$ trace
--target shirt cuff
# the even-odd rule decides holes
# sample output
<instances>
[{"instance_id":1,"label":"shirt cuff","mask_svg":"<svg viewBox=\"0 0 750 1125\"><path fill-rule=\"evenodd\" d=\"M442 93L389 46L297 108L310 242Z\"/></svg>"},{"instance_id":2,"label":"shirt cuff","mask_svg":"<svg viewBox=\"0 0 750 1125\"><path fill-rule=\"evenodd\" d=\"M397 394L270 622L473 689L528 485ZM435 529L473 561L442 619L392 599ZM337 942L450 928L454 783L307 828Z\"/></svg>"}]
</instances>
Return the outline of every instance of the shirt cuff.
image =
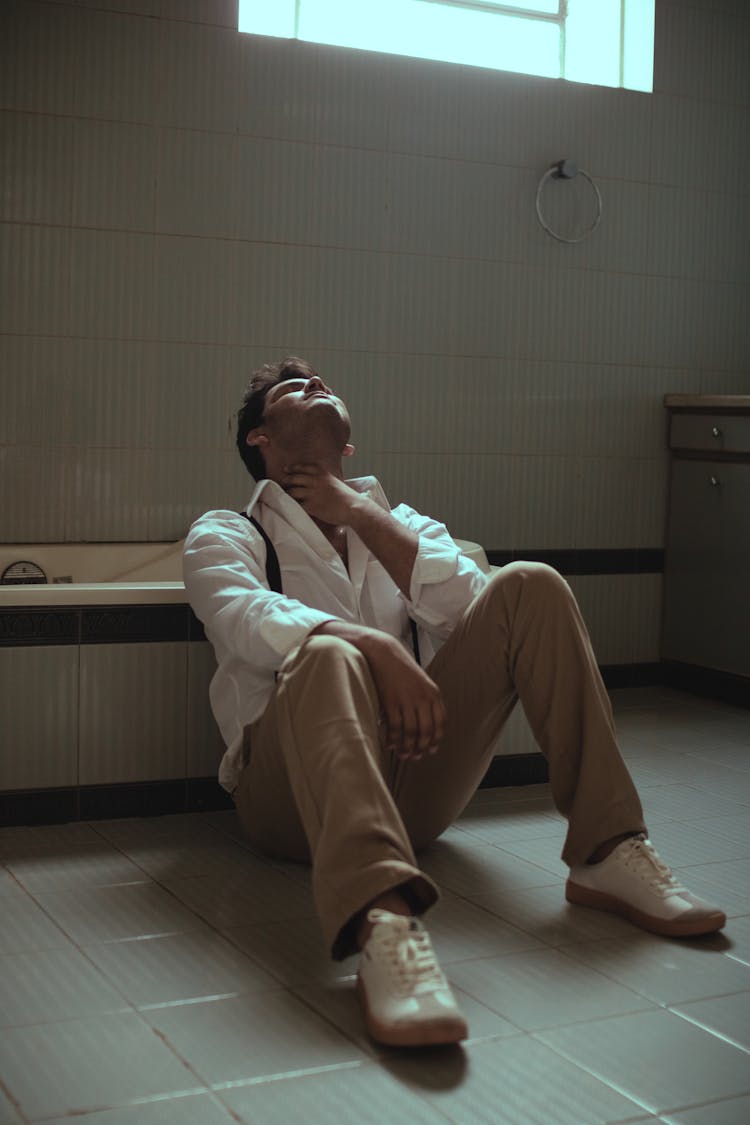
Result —
<instances>
[{"instance_id":1,"label":"shirt cuff","mask_svg":"<svg viewBox=\"0 0 750 1125\"><path fill-rule=\"evenodd\" d=\"M456 574L460 551L456 546L448 547L444 541L440 542L425 536L420 536L417 555L413 567L410 585L410 600L413 604L418 601L422 587L446 581Z\"/></svg>"}]
</instances>

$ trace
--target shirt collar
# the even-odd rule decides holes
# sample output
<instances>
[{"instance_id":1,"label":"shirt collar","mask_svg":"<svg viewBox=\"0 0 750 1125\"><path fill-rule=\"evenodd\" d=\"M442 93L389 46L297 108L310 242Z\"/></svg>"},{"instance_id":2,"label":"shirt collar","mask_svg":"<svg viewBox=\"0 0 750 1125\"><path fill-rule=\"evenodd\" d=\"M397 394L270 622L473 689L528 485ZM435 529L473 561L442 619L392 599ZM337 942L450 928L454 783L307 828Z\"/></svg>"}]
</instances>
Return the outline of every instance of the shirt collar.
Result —
<instances>
[{"instance_id":1,"label":"shirt collar","mask_svg":"<svg viewBox=\"0 0 750 1125\"><path fill-rule=\"evenodd\" d=\"M250 516L261 499L266 504L296 526L299 526L299 516L304 517L303 522L307 523L309 518L295 501L287 495L277 482L267 479L258 481L245 511ZM370 475L349 479L344 482L362 495L366 495L386 511L390 511L390 505L381 484L374 476Z\"/></svg>"}]
</instances>

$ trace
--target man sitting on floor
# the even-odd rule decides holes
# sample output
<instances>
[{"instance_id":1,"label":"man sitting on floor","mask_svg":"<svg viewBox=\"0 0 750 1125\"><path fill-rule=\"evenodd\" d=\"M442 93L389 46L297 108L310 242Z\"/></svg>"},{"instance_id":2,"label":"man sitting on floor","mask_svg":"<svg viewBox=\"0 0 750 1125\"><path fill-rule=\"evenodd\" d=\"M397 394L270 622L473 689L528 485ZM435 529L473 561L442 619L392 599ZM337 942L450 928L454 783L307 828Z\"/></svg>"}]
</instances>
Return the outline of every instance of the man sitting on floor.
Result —
<instances>
[{"instance_id":1,"label":"man sitting on floor","mask_svg":"<svg viewBox=\"0 0 750 1125\"><path fill-rule=\"evenodd\" d=\"M569 824L561 858L571 867L565 894L570 902L618 913L644 929L674 937L713 933L727 921L722 910L695 897L677 882L648 839L640 801L617 747L611 708L577 604L567 583L549 566L519 561L489 577L459 552L444 526L403 504L391 510L380 484L372 477L344 481L341 459L352 454L348 410L307 362L292 358L254 373L240 412L237 442L242 459L257 483L245 513L212 510L194 523L185 542L184 569L188 596L215 650L218 668L211 686L211 703L227 747L218 780L231 793L249 840L268 855L312 863L313 892L325 939L336 960L361 950L358 984L366 1025L374 1039L393 1046L449 1043L465 1038L468 1029L419 920L438 897L438 887L419 867L414 854L438 837L465 809L489 765L498 735L519 697L548 766L554 802Z\"/></svg>"}]
</instances>

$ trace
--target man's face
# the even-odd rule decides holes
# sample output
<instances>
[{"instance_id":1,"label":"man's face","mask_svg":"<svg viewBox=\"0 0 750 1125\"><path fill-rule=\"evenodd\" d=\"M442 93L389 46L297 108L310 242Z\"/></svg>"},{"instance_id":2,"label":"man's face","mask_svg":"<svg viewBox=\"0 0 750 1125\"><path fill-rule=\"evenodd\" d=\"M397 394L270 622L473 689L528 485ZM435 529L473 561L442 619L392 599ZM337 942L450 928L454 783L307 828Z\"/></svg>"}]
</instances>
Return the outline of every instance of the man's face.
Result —
<instances>
[{"instance_id":1,"label":"man's face","mask_svg":"<svg viewBox=\"0 0 750 1125\"><path fill-rule=\"evenodd\" d=\"M264 406L263 425L271 436L284 445L295 445L307 443L315 436L326 437L341 450L347 442L352 428L346 405L333 392L318 375L307 377L295 377L284 380L272 387L266 396Z\"/></svg>"}]
</instances>

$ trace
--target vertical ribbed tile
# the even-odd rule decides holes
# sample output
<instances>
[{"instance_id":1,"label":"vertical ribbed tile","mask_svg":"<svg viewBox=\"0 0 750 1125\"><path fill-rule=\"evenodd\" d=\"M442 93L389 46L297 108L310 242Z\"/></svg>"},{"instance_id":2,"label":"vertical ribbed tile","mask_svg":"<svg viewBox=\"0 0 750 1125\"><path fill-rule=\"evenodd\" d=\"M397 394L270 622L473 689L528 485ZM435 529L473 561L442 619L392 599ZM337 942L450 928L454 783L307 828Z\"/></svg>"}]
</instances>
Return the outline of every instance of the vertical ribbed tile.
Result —
<instances>
[{"instance_id":1,"label":"vertical ribbed tile","mask_svg":"<svg viewBox=\"0 0 750 1125\"><path fill-rule=\"evenodd\" d=\"M748 112L747 106L721 103L711 103L711 114L708 137L700 137L699 143L705 145L706 160L712 169L712 187L721 192L729 190L747 198L750 193L750 152L746 144Z\"/></svg>"},{"instance_id":2,"label":"vertical ribbed tile","mask_svg":"<svg viewBox=\"0 0 750 1125\"><path fill-rule=\"evenodd\" d=\"M165 5L165 0L75 0L75 6L93 8L101 10L109 10L136 15L152 16L160 14ZM70 0L47 0L47 2L70 5Z\"/></svg>"},{"instance_id":3,"label":"vertical ribbed tile","mask_svg":"<svg viewBox=\"0 0 750 1125\"><path fill-rule=\"evenodd\" d=\"M77 783L78 719L78 649L76 645L50 647L0 648L0 746L4 747L0 759L0 790L47 788L73 785Z\"/></svg>"},{"instance_id":4,"label":"vertical ribbed tile","mask_svg":"<svg viewBox=\"0 0 750 1125\"><path fill-rule=\"evenodd\" d=\"M158 21L147 17L109 12L79 10L76 16L75 75L75 110L76 116L137 123L154 123L160 100L163 64Z\"/></svg>"},{"instance_id":5,"label":"vertical ribbed tile","mask_svg":"<svg viewBox=\"0 0 750 1125\"><path fill-rule=\"evenodd\" d=\"M60 387L70 387L70 341L64 338L11 335L0 335L0 444L34 445L67 444L72 440L73 413L69 394L60 394Z\"/></svg>"},{"instance_id":6,"label":"vertical ribbed tile","mask_svg":"<svg viewBox=\"0 0 750 1125\"><path fill-rule=\"evenodd\" d=\"M710 193L706 201L706 236L705 275L708 279L746 285L750 282L750 219L748 215L747 200L740 196Z\"/></svg>"},{"instance_id":7,"label":"vertical ribbed tile","mask_svg":"<svg viewBox=\"0 0 750 1125\"><path fill-rule=\"evenodd\" d=\"M384 310L389 278L387 258L381 254L323 248L239 243L237 272L238 334L240 343L265 342L274 349L285 343L294 349L309 351L312 347L374 349L387 344Z\"/></svg>"},{"instance_id":8,"label":"vertical ribbed tile","mask_svg":"<svg viewBox=\"0 0 750 1125\"><path fill-rule=\"evenodd\" d=\"M212 27L168 20L155 22L159 53L158 100L155 108L160 124L227 133L236 133L239 102L238 66L240 37L235 29Z\"/></svg>"},{"instance_id":9,"label":"vertical ribbed tile","mask_svg":"<svg viewBox=\"0 0 750 1125\"><path fill-rule=\"evenodd\" d=\"M632 466L635 485L635 492L633 537L629 545L641 547L662 547L665 541L668 497L669 461L666 451L661 451L661 456L640 459Z\"/></svg>"},{"instance_id":10,"label":"vertical ribbed tile","mask_svg":"<svg viewBox=\"0 0 750 1125\"><path fill-rule=\"evenodd\" d=\"M238 141L239 237L262 241L360 248L380 248L383 244L387 202L386 175L381 154L353 149L243 137Z\"/></svg>"},{"instance_id":11,"label":"vertical ribbed tile","mask_svg":"<svg viewBox=\"0 0 750 1125\"><path fill-rule=\"evenodd\" d=\"M632 618L633 588L634 577L626 575L579 575L570 577L569 583L579 605L591 639L597 661L601 664L628 664L634 661Z\"/></svg>"},{"instance_id":12,"label":"vertical ribbed tile","mask_svg":"<svg viewBox=\"0 0 750 1125\"><path fill-rule=\"evenodd\" d=\"M664 577L660 574L637 574L628 579L632 589L631 620L633 650L630 658L634 663L649 662L657 662L661 655L661 613Z\"/></svg>"},{"instance_id":13,"label":"vertical ribbed tile","mask_svg":"<svg viewBox=\"0 0 750 1125\"><path fill-rule=\"evenodd\" d=\"M84 541L142 541L147 538L148 518L148 498L153 487L151 453L145 450L105 449L74 447L71 451L72 461L70 483L66 489L65 540L69 542Z\"/></svg>"},{"instance_id":14,"label":"vertical ribbed tile","mask_svg":"<svg viewBox=\"0 0 750 1125\"><path fill-rule=\"evenodd\" d=\"M156 643L151 644L85 645L81 648L80 765L79 784L84 785L185 777L186 687L186 643Z\"/></svg>"},{"instance_id":15,"label":"vertical ribbed tile","mask_svg":"<svg viewBox=\"0 0 750 1125\"><path fill-rule=\"evenodd\" d=\"M748 315L748 287L744 285L713 283L707 282L700 288L703 302L703 332L696 353L696 360L700 366L722 368L739 372L748 370L750 351L750 319Z\"/></svg>"},{"instance_id":16,"label":"vertical ribbed tile","mask_svg":"<svg viewBox=\"0 0 750 1125\"><path fill-rule=\"evenodd\" d=\"M530 270L527 303L529 358L580 360L593 362L638 363L644 361L645 353L642 328L644 313L644 285L640 276L569 269L552 270Z\"/></svg>"},{"instance_id":17,"label":"vertical ribbed tile","mask_svg":"<svg viewBox=\"0 0 750 1125\"><path fill-rule=\"evenodd\" d=\"M228 418L239 404L240 392L230 396L227 374L229 367L229 348L213 345L193 345L175 342L155 342L146 345L143 366L145 385L145 399L151 424L152 444L160 451L171 449L191 449L199 456L198 450L233 450L234 433L228 434ZM180 403L190 408L181 410Z\"/></svg>"},{"instance_id":18,"label":"vertical ribbed tile","mask_svg":"<svg viewBox=\"0 0 750 1125\"><path fill-rule=\"evenodd\" d=\"M577 546L578 516L579 506L584 503L580 459L573 457L534 456L514 456L513 463L517 487L515 535L512 544L502 544L520 549L568 549Z\"/></svg>"},{"instance_id":19,"label":"vertical ribbed tile","mask_svg":"<svg viewBox=\"0 0 750 1125\"><path fill-rule=\"evenodd\" d=\"M650 505L644 505L645 480L639 471L639 462L630 459L609 457L605 458L581 458L580 463L580 483L577 496L571 496L566 505L571 519L575 521L574 545L583 548L624 548L653 543L651 538L641 540L639 524L652 522L643 519Z\"/></svg>"},{"instance_id":20,"label":"vertical ribbed tile","mask_svg":"<svg viewBox=\"0 0 750 1125\"><path fill-rule=\"evenodd\" d=\"M236 236L242 239L258 241L299 243L321 241L314 236L310 223L312 210L320 191L320 149L318 145L261 137L240 136L237 140L237 219Z\"/></svg>"},{"instance_id":21,"label":"vertical ribbed tile","mask_svg":"<svg viewBox=\"0 0 750 1125\"><path fill-rule=\"evenodd\" d=\"M709 370L701 371L698 377L699 383L698 387L700 394L750 394L750 372L746 373L727 372Z\"/></svg>"},{"instance_id":22,"label":"vertical ribbed tile","mask_svg":"<svg viewBox=\"0 0 750 1125\"><path fill-rule=\"evenodd\" d=\"M721 177L718 173L713 155L716 148L714 141L717 130L723 130L722 122L727 108L718 104L696 99L655 93L652 97L653 113L653 125L651 135L651 182L684 187L689 184L693 190L708 189L720 190ZM696 153L703 153L703 159L696 159Z\"/></svg>"},{"instance_id":23,"label":"vertical ribbed tile","mask_svg":"<svg viewBox=\"0 0 750 1125\"><path fill-rule=\"evenodd\" d=\"M238 234L238 206L241 196L236 167L236 139L230 133L210 133L189 129L162 128L158 132L159 142L158 175L156 202L156 230L161 233L230 238Z\"/></svg>"},{"instance_id":24,"label":"vertical ribbed tile","mask_svg":"<svg viewBox=\"0 0 750 1125\"><path fill-rule=\"evenodd\" d=\"M187 777L204 777L216 775L225 748L222 738L212 714L209 701L209 688L211 679L216 669L216 662L212 647L207 641L187 645L188 670L187 705Z\"/></svg>"},{"instance_id":25,"label":"vertical ribbed tile","mask_svg":"<svg viewBox=\"0 0 750 1125\"><path fill-rule=\"evenodd\" d=\"M214 342L224 344L232 342L236 329L237 319L241 314L252 322L253 310L246 302L246 294L237 290L235 283L236 270L235 243L216 239L157 236L155 243L154 284L154 324L160 338L205 343Z\"/></svg>"},{"instance_id":26,"label":"vertical ribbed tile","mask_svg":"<svg viewBox=\"0 0 750 1125\"><path fill-rule=\"evenodd\" d=\"M360 473L372 472L381 480L392 507L403 502L445 524L454 537L477 542L488 550L507 547L514 537L517 518L518 478L514 458L499 456L393 454L373 452L356 471Z\"/></svg>"},{"instance_id":27,"label":"vertical ribbed tile","mask_svg":"<svg viewBox=\"0 0 750 1125\"><path fill-rule=\"evenodd\" d=\"M71 220L72 191L74 162L72 148L72 123L70 119L14 112L1 112L0 117L0 147L3 157L0 167L0 218L15 221L68 225Z\"/></svg>"},{"instance_id":28,"label":"vertical ribbed tile","mask_svg":"<svg viewBox=\"0 0 750 1125\"><path fill-rule=\"evenodd\" d=\"M545 362L518 360L508 365L502 380L496 379L495 394L503 393L502 411L510 423L511 435L511 451L521 456L540 455L562 455L571 456L580 452L583 429L581 422L582 406L592 369L588 366L553 361Z\"/></svg>"},{"instance_id":29,"label":"vertical ribbed tile","mask_svg":"<svg viewBox=\"0 0 750 1125\"><path fill-rule=\"evenodd\" d=\"M646 272L657 275L680 277L704 277L710 241L708 230L708 218L714 196L708 193L670 186L652 185L649 190L648 207L648 254Z\"/></svg>"},{"instance_id":30,"label":"vertical ribbed tile","mask_svg":"<svg viewBox=\"0 0 750 1125\"><path fill-rule=\"evenodd\" d=\"M147 514L148 526L143 536L150 541L175 541L184 537L193 521L208 510L225 509L237 511L247 503L253 482L246 472L238 454L233 452L166 450L153 453L153 467L144 510Z\"/></svg>"},{"instance_id":31,"label":"vertical ribbed tile","mask_svg":"<svg viewBox=\"0 0 750 1125\"><path fill-rule=\"evenodd\" d=\"M86 336L108 336L128 339L149 337L154 322L153 300L154 236L123 232L78 229L71 233L71 302L70 321L72 334Z\"/></svg>"},{"instance_id":32,"label":"vertical ribbed tile","mask_svg":"<svg viewBox=\"0 0 750 1125\"><path fill-rule=\"evenodd\" d=\"M154 13L161 19L182 20L200 24L209 24L236 29L238 25L238 0L151 0L154 6ZM132 4L137 4L140 0L128 0ZM110 0L111 3L119 2L119 0Z\"/></svg>"},{"instance_id":33,"label":"vertical ribbed tile","mask_svg":"<svg viewBox=\"0 0 750 1125\"><path fill-rule=\"evenodd\" d=\"M73 113L76 70L74 62L78 25L78 15L67 7L56 9L45 4L29 2L13 2L0 5L0 103L4 108L65 115Z\"/></svg>"},{"instance_id":34,"label":"vertical ribbed tile","mask_svg":"<svg viewBox=\"0 0 750 1125\"><path fill-rule=\"evenodd\" d=\"M58 542L64 539L64 518L66 494L69 487L71 465L69 447L48 445L42 446L0 446L0 511L2 515L2 541L9 543L40 542Z\"/></svg>"},{"instance_id":35,"label":"vertical ribbed tile","mask_svg":"<svg viewBox=\"0 0 750 1125\"><path fill-rule=\"evenodd\" d=\"M747 61L750 51L750 19L746 5L737 3L736 13L727 12L713 13L712 20L710 49L711 53L712 91L710 96L718 98L722 101L747 107L750 103L750 76L748 72Z\"/></svg>"},{"instance_id":36,"label":"vertical ribbed tile","mask_svg":"<svg viewBox=\"0 0 750 1125\"><path fill-rule=\"evenodd\" d=\"M514 709L501 734L496 752L501 755L534 754L541 752L529 724L520 701Z\"/></svg>"},{"instance_id":37,"label":"vertical ribbed tile","mask_svg":"<svg viewBox=\"0 0 750 1125\"><path fill-rule=\"evenodd\" d=\"M72 416L70 427L72 443L91 452L95 448L145 449L153 445L156 438L152 404L153 388L146 364L147 346L139 341L125 340L105 340L74 338L69 341L70 354L67 398Z\"/></svg>"},{"instance_id":38,"label":"vertical ribbed tile","mask_svg":"<svg viewBox=\"0 0 750 1125\"><path fill-rule=\"evenodd\" d=\"M154 206L158 133L152 126L115 122L81 119L73 121L75 182L73 206L73 225L128 230L152 231L154 227Z\"/></svg>"},{"instance_id":39,"label":"vertical ribbed tile","mask_svg":"<svg viewBox=\"0 0 750 1125\"><path fill-rule=\"evenodd\" d=\"M656 5L654 56L654 92L708 99L717 97L712 62L712 49L717 15L690 7L661 3Z\"/></svg>"},{"instance_id":40,"label":"vertical ribbed tile","mask_svg":"<svg viewBox=\"0 0 750 1125\"><path fill-rule=\"evenodd\" d=\"M393 251L408 251L440 256L516 261L522 257L523 247L520 235L523 214L528 204L527 174L516 168L423 156L392 155L388 157L386 167L388 187L387 244Z\"/></svg>"},{"instance_id":41,"label":"vertical ribbed tile","mask_svg":"<svg viewBox=\"0 0 750 1125\"><path fill-rule=\"evenodd\" d=\"M296 199L294 209L310 227L304 240L332 246L379 249L383 246L387 209L386 177L382 153L326 146L317 150L316 176L308 185L303 182L285 185L292 199Z\"/></svg>"},{"instance_id":42,"label":"vertical ribbed tile","mask_svg":"<svg viewBox=\"0 0 750 1125\"><path fill-rule=\"evenodd\" d=\"M347 145L359 148L385 149L390 102L390 57L374 53L240 35L234 37L238 40L240 73L238 119L240 133L279 138L297 138L315 142ZM279 82L283 83L283 97L279 96Z\"/></svg>"},{"instance_id":43,"label":"vertical ribbed tile","mask_svg":"<svg viewBox=\"0 0 750 1125\"><path fill-rule=\"evenodd\" d=\"M697 280L653 277L644 280L645 306L643 319L640 323L645 352L651 365L688 368L700 364L700 356L705 353L704 334L708 327L703 285Z\"/></svg>"},{"instance_id":44,"label":"vertical ribbed tile","mask_svg":"<svg viewBox=\"0 0 750 1125\"><path fill-rule=\"evenodd\" d=\"M67 228L6 224L0 224L0 292L3 296L0 302L0 332L27 333L46 335L64 335L69 331L70 258L70 232Z\"/></svg>"},{"instance_id":45,"label":"vertical ribbed tile","mask_svg":"<svg viewBox=\"0 0 750 1125\"><path fill-rule=\"evenodd\" d=\"M349 362L355 375L346 388L336 381L333 388L345 398L352 417L354 440L386 452L415 453L497 453L510 451L514 422L509 410L508 379L501 376L498 363L473 357L375 355L361 358L352 356Z\"/></svg>"}]
</instances>

